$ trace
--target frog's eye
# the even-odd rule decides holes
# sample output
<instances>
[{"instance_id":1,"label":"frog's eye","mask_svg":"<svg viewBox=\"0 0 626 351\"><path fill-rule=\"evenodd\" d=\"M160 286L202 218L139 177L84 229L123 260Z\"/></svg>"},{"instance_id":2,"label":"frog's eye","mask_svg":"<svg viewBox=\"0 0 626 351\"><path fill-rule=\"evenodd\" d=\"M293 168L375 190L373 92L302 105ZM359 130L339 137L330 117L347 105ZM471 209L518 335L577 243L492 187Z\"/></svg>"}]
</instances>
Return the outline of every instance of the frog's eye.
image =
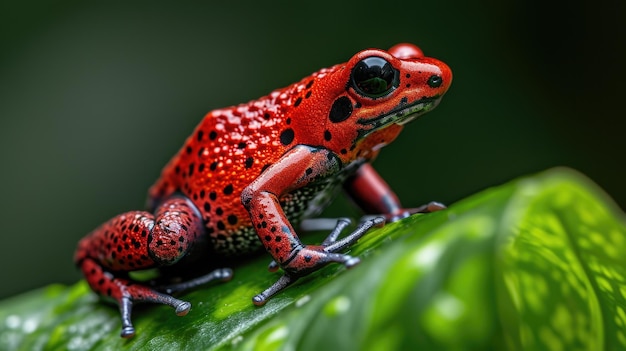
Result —
<instances>
[{"instance_id":1,"label":"frog's eye","mask_svg":"<svg viewBox=\"0 0 626 351\"><path fill-rule=\"evenodd\" d=\"M378 98L386 95L393 91L399 84L399 72L388 62L384 59L379 57L368 57L357 63L353 69L351 75L351 84L357 93L366 97L373 98Z\"/></svg>"}]
</instances>

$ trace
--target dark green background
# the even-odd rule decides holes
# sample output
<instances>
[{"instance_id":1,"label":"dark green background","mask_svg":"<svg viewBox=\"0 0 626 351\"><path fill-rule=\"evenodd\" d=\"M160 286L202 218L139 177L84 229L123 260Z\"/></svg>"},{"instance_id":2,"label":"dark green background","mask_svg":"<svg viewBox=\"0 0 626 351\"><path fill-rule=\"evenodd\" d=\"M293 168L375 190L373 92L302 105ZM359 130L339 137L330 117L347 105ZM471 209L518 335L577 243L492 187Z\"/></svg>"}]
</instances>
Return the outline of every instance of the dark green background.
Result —
<instances>
[{"instance_id":1,"label":"dark green background","mask_svg":"<svg viewBox=\"0 0 626 351\"><path fill-rule=\"evenodd\" d=\"M426 117L410 124L396 142L385 149L375 165L409 207L434 199L449 203L512 178L562 164L581 170L608 191L623 208L626 203L624 156L626 149L623 103L626 55L625 5L622 0L587 2L563 1L561 5L540 1L505 2L484 0L472 3L460 1L364 2L312 1L296 5L266 6L257 1L196 5L179 3L87 4L79 1L3 2L0 6L0 214L0 298L52 282L71 283L80 277L71 260L78 238L115 214L144 206L145 193L163 166L208 110L254 99L323 67L347 60L353 53L368 47L386 48L403 41L417 43L428 55L442 59L453 68L455 82L441 105Z\"/></svg>"}]
</instances>

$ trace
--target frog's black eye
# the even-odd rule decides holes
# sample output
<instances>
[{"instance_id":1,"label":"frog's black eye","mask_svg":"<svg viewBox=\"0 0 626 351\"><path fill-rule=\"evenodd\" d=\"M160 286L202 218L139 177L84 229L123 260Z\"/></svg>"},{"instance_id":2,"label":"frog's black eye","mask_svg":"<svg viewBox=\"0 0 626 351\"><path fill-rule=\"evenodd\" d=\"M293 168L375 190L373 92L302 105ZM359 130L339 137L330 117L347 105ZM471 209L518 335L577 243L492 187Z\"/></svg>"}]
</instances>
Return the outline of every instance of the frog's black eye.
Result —
<instances>
[{"instance_id":1,"label":"frog's black eye","mask_svg":"<svg viewBox=\"0 0 626 351\"><path fill-rule=\"evenodd\" d=\"M368 57L357 63L353 69L351 75L351 84L357 93L366 97L373 98L378 98L386 95L393 91L399 84L399 72L388 62L382 58L378 57Z\"/></svg>"}]
</instances>

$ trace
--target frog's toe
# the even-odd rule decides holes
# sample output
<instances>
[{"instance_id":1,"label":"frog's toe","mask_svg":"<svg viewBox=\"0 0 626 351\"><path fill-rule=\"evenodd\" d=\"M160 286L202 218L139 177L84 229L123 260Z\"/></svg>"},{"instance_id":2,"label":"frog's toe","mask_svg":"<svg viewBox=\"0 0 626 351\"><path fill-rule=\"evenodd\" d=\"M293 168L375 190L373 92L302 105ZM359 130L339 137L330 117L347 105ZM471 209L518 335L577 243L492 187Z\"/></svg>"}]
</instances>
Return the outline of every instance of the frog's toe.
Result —
<instances>
[{"instance_id":1,"label":"frog's toe","mask_svg":"<svg viewBox=\"0 0 626 351\"><path fill-rule=\"evenodd\" d=\"M158 291L163 292L167 294L171 294L177 292L191 289L195 288L213 281L228 281L232 279L233 275L233 270L229 268L218 268L205 275L195 278L191 280L173 284L169 285L161 286L154 288ZM181 301L173 299L174 302ZM164 302L168 305L170 303Z\"/></svg>"},{"instance_id":2,"label":"frog's toe","mask_svg":"<svg viewBox=\"0 0 626 351\"><path fill-rule=\"evenodd\" d=\"M269 263L268 267L268 271L271 272L276 272L280 267L278 263L274 260L273 260Z\"/></svg>"},{"instance_id":3,"label":"frog's toe","mask_svg":"<svg viewBox=\"0 0 626 351\"><path fill-rule=\"evenodd\" d=\"M397 212L385 215L389 222L394 222L404 218L408 217L413 214L420 213L430 213L443 210L447 208L443 203L432 201L416 208L401 209Z\"/></svg>"},{"instance_id":4,"label":"frog's toe","mask_svg":"<svg viewBox=\"0 0 626 351\"><path fill-rule=\"evenodd\" d=\"M351 257L345 261L344 264L348 269L353 267L359 264L360 263L360 259L357 257Z\"/></svg>"},{"instance_id":5,"label":"frog's toe","mask_svg":"<svg viewBox=\"0 0 626 351\"><path fill-rule=\"evenodd\" d=\"M186 301L183 301L176 307L175 312L177 316L184 316L190 311L191 307L191 303L190 303Z\"/></svg>"},{"instance_id":6,"label":"frog's toe","mask_svg":"<svg viewBox=\"0 0 626 351\"><path fill-rule=\"evenodd\" d=\"M257 306L263 306L267 302L269 298L276 294L280 291L283 290L297 280L297 278L284 274L272 285L268 288L262 292L253 297L252 300L253 304Z\"/></svg>"},{"instance_id":7,"label":"frog's toe","mask_svg":"<svg viewBox=\"0 0 626 351\"><path fill-rule=\"evenodd\" d=\"M125 326L124 328L123 326L120 336L123 338L130 338L134 336L135 334L135 330L133 326Z\"/></svg>"},{"instance_id":8,"label":"frog's toe","mask_svg":"<svg viewBox=\"0 0 626 351\"><path fill-rule=\"evenodd\" d=\"M349 218L345 217L343 218L339 218L337 219L334 227L327 237L324 240L321 245L325 247L330 245L336 242L339 236L344 229L351 224L352 224L352 220Z\"/></svg>"},{"instance_id":9,"label":"frog's toe","mask_svg":"<svg viewBox=\"0 0 626 351\"><path fill-rule=\"evenodd\" d=\"M448 207L440 202L432 201L426 205L426 208L427 212L433 212L446 209Z\"/></svg>"},{"instance_id":10,"label":"frog's toe","mask_svg":"<svg viewBox=\"0 0 626 351\"><path fill-rule=\"evenodd\" d=\"M329 252L337 252L349 247L357 241L371 229L375 227L379 227L385 224L385 218L380 216L367 218L360 222L356 229L351 233L345 237L337 240L338 233L334 233L338 230L333 230L327 239L322 244L324 247L324 251ZM346 223L338 222L337 226L339 232L350 223Z\"/></svg>"},{"instance_id":11,"label":"frog's toe","mask_svg":"<svg viewBox=\"0 0 626 351\"><path fill-rule=\"evenodd\" d=\"M228 281L232 279L234 274L233 275L233 270L229 268L221 268L223 269L218 269L215 271L215 275L216 279L218 279L222 281Z\"/></svg>"}]
</instances>

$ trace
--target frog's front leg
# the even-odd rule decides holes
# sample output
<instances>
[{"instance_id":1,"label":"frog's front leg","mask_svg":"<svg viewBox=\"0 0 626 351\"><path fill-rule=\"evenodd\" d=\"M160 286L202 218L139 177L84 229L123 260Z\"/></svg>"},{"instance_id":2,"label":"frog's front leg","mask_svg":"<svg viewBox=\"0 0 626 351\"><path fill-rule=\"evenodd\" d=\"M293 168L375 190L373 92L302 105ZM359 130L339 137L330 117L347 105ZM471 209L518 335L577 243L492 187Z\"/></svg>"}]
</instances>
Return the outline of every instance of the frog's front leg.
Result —
<instances>
[{"instance_id":1,"label":"frog's front leg","mask_svg":"<svg viewBox=\"0 0 626 351\"><path fill-rule=\"evenodd\" d=\"M285 274L272 286L253 298L255 305L263 305L267 299L299 278L316 270L331 262L338 262L350 267L358 263L358 259L336 252L350 245L360 238L367 230L381 221L373 221L338 241L336 235L319 246L303 245L280 205L280 200L282 196L322 178L340 171L341 164L338 158L328 150L298 145L289 151L277 162L272 165L248 186L242 193L242 203L248 211L259 238L276 263L284 270Z\"/></svg>"},{"instance_id":2,"label":"frog's front leg","mask_svg":"<svg viewBox=\"0 0 626 351\"><path fill-rule=\"evenodd\" d=\"M445 209L445 205L434 201L416 208L403 208L398 198L388 185L370 164L366 163L361 166L355 173L344 182L344 188L353 200L367 213L376 215L380 214L384 215L387 221L395 221L406 217L415 213L427 213Z\"/></svg>"},{"instance_id":3,"label":"frog's front leg","mask_svg":"<svg viewBox=\"0 0 626 351\"><path fill-rule=\"evenodd\" d=\"M75 262L82 270L88 283L94 291L117 302L119 306L122 320L122 337L132 337L135 332L131 319L132 304L136 302L149 302L165 304L173 307L179 316L187 314L191 307L190 303L155 290L129 278L127 272L142 269L174 264L188 252L203 230L202 220L194 206L188 199L181 197L172 197L157 208L156 216L144 211L132 211L114 217L81 240L75 255ZM233 273L228 269L219 269L206 276L204 282L214 279L228 280Z\"/></svg>"}]
</instances>

